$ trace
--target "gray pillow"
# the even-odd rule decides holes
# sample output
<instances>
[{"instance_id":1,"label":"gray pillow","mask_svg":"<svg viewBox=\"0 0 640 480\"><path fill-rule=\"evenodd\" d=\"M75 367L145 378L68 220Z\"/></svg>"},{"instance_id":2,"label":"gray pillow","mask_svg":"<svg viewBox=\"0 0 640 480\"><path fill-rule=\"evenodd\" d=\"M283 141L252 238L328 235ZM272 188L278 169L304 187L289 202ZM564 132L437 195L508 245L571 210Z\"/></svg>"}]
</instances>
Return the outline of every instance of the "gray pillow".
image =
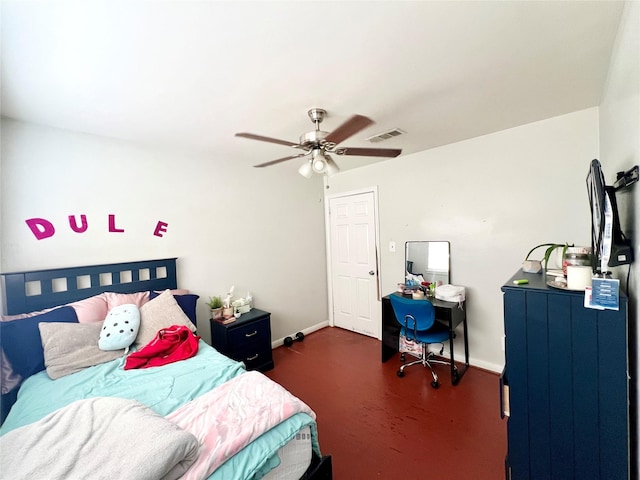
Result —
<instances>
[{"instance_id":1,"label":"gray pillow","mask_svg":"<svg viewBox=\"0 0 640 480\"><path fill-rule=\"evenodd\" d=\"M98 340L103 322L85 324L81 323L48 323L42 322L38 324L40 332L44 354L45 367L49 378L56 379L74 373L89 367L110 361L124 355L124 350L103 351L98 348Z\"/></svg>"},{"instance_id":2,"label":"gray pillow","mask_svg":"<svg viewBox=\"0 0 640 480\"><path fill-rule=\"evenodd\" d=\"M140 309L140 326L135 343L136 349L139 350L153 340L156 336L159 330L175 325L182 326L187 326L192 332L196 332L196 327L190 320L181 308L169 290L165 290L163 293L144 304Z\"/></svg>"}]
</instances>

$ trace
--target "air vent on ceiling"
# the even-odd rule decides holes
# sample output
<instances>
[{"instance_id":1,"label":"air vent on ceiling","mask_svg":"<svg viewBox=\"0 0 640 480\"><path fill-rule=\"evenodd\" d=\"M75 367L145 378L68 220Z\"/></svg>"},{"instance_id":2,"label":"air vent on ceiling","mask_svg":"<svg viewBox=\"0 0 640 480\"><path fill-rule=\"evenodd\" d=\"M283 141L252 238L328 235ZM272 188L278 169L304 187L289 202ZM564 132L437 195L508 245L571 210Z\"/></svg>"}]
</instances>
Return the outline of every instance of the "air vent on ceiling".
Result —
<instances>
[{"instance_id":1,"label":"air vent on ceiling","mask_svg":"<svg viewBox=\"0 0 640 480\"><path fill-rule=\"evenodd\" d=\"M367 138L370 142L375 143L390 139L406 133L402 130L398 128L394 128L396 129L389 130Z\"/></svg>"}]
</instances>

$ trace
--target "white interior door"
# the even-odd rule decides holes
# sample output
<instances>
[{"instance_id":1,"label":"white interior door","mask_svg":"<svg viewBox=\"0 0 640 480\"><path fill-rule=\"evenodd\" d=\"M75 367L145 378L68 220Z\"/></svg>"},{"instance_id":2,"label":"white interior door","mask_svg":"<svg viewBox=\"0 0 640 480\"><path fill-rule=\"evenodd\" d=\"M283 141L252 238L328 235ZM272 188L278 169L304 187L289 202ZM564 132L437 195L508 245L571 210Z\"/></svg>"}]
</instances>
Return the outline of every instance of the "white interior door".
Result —
<instances>
[{"instance_id":1,"label":"white interior door","mask_svg":"<svg viewBox=\"0 0 640 480\"><path fill-rule=\"evenodd\" d=\"M375 195L373 190L361 193L329 198L329 241L331 294L333 319L334 325L380 339L380 318L377 257L377 217L375 209Z\"/></svg>"}]
</instances>

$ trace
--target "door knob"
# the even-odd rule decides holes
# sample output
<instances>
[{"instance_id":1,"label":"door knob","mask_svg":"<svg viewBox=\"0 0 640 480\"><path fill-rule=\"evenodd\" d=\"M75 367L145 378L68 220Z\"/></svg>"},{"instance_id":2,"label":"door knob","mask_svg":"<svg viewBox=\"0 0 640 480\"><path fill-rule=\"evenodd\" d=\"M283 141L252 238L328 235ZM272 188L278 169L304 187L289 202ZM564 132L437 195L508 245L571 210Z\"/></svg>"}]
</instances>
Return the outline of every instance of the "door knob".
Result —
<instances>
[{"instance_id":1,"label":"door knob","mask_svg":"<svg viewBox=\"0 0 640 480\"><path fill-rule=\"evenodd\" d=\"M373 276L374 274L375 276L375 273L372 269L370 272L369 270L369 275Z\"/></svg>"}]
</instances>

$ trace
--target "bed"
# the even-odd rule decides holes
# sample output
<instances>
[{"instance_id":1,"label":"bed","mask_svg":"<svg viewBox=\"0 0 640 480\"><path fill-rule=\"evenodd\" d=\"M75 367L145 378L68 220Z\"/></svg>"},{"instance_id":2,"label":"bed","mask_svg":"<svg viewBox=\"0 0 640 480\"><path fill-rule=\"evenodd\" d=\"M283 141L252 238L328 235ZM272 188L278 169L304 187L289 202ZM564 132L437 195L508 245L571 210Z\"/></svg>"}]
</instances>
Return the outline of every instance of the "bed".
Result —
<instances>
[{"instance_id":1,"label":"bed","mask_svg":"<svg viewBox=\"0 0 640 480\"><path fill-rule=\"evenodd\" d=\"M196 311L198 296L177 287L177 258L1 274L4 312L0 326L0 355L1 385L0 468L6 473L10 468L14 478L63 478L126 478L139 479L206 478L211 480L288 479L332 479L331 456L320 454L315 414L305 403L259 372L245 370L244 364L225 357L198 337ZM129 348L119 344L125 336L135 339ZM121 348L97 348L104 342Z\"/></svg>"}]
</instances>

